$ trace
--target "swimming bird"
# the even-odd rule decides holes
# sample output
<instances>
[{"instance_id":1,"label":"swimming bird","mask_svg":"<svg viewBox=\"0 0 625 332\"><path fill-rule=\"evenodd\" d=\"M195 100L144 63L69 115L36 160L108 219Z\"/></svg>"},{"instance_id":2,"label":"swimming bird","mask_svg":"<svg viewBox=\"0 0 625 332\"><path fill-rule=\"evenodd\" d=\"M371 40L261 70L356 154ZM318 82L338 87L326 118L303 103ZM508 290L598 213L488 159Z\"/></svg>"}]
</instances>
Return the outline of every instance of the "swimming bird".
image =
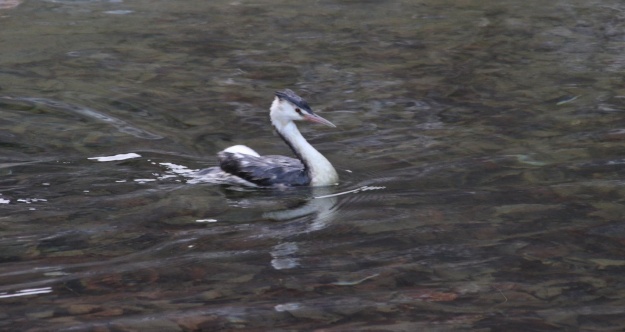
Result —
<instances>
[{"instance_id":1,"label":"swimming bird","mask_svg":"<svg viewBox=\"0 0 625 332\"><path fill-rule=\"evenodd\" d=\"M295 121L307 121L333 127L337 127L329 121L314 113L305 100L289 89L275 92L275 97L270 108L270 120L276 132L292 150L297 159L285 156L275 155L262 156L247 146L241 145L232 146L218 153L219 167L214 167L201 171L201 175L209 175L216 178L222 183L232 183L263 187L282 186L323 186L334 185L338 183L338 174L330 162L305 139L296 126Z\"/></svg>"}]
</instances>

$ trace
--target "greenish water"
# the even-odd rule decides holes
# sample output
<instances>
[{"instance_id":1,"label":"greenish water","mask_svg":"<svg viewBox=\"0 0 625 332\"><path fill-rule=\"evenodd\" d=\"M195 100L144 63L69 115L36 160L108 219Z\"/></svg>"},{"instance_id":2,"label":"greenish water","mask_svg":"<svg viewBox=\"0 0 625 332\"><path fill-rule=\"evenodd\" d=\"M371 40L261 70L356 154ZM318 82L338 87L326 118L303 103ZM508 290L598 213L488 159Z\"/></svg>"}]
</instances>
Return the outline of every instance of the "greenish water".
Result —
<instances>
[{"instance_id":1,"label":"greenish water","mask_svg":"<svg viewBox=\"0 0 625 332\"><path fill-rule=\"evenodd\" d=\"M14 6L0 0L0 290L0 329L20 331L283 331L323 329L327 331L617 331L625 328L624 244L625 106L625 5L617 1L498 1L318 1L295 4L288 1L32 1ZM300 126L304 134L336 167L342 179L339 187L283 190L247 190L210 185L189 177L190 171L216 165L216 152L233 144L245 144L264 154L289 154L289 150L271 130L267 113L275 90L291 88L307 99L312 108L339 128Z\"/></svg>"}]
</instances>

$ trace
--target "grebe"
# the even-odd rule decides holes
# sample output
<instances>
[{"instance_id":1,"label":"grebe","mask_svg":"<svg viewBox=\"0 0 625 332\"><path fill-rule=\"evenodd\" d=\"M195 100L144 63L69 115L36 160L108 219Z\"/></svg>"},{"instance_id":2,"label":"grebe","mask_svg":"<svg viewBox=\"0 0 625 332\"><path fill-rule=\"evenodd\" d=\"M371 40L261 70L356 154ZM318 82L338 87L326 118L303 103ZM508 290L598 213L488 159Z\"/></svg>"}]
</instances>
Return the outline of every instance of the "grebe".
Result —
<instances>
[{"instance_id":1,"label":"grebe","mask_svg":"<svg viewBox=\"0 0 625 332\"><path fill-rule=\"evenodd\" d=\"M210 175L220 178L219 183L232 183L256 186L325 186L337 184L338 180L338 174L330 162L310 144L306 140L299 131L294 121L306 120L310 122L322 124L332 127L337 127L329 121L313 113L306 101L291 90L287 89L275 93L275 98L270 108L270 116L271 122L279 136L287 143L298 159L276 155L261 156L249 147L242 145L236 145L228 148L218 153L220 167L214 167L201 171L201 175Z\"/></svg>"}]
</instances>

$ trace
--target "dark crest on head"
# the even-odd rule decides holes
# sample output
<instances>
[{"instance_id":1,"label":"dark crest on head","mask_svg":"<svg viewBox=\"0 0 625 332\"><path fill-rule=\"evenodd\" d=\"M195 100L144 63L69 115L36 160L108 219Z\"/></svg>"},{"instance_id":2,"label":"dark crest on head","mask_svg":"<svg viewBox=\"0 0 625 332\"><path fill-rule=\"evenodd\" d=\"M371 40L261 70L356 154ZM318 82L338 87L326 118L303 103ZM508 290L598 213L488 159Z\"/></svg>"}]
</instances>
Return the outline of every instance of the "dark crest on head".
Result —
<instances>
[{"instance_id":1,"label":"dark crest on head","mask_svg":"<svg viewBox=\"0 0 625 332\"><path fill-rule=\"evenodd\" d=\"M313 113L311 109L305 100L296 94L296 93L289 89L287 89L280 91L276 91L275 94L277 97L283 100L286 100L290 102L300 109L310 113Z\"/></svg>"}]
</instances>

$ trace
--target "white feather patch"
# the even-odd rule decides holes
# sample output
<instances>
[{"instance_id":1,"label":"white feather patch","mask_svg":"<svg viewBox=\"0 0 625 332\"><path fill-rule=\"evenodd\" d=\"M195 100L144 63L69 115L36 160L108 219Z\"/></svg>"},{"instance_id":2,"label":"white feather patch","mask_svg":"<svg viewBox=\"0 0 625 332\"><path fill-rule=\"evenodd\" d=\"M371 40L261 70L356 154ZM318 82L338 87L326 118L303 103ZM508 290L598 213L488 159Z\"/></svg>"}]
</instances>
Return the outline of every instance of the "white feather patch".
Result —
<instances>
[{"instance_id":1,"label":"white feather patch","mask_svg":"<svg viewBox=\"0 0 625 332\"><path fill-rule=\"evenodd\" d=\"M239 153L247 155L255 156L256 157L260 157L260 156L257 152L250 148L244 145L234 145L236 146L232 146L225 149L224 152L235 153Z\"/></svg>"}]
</instances>

